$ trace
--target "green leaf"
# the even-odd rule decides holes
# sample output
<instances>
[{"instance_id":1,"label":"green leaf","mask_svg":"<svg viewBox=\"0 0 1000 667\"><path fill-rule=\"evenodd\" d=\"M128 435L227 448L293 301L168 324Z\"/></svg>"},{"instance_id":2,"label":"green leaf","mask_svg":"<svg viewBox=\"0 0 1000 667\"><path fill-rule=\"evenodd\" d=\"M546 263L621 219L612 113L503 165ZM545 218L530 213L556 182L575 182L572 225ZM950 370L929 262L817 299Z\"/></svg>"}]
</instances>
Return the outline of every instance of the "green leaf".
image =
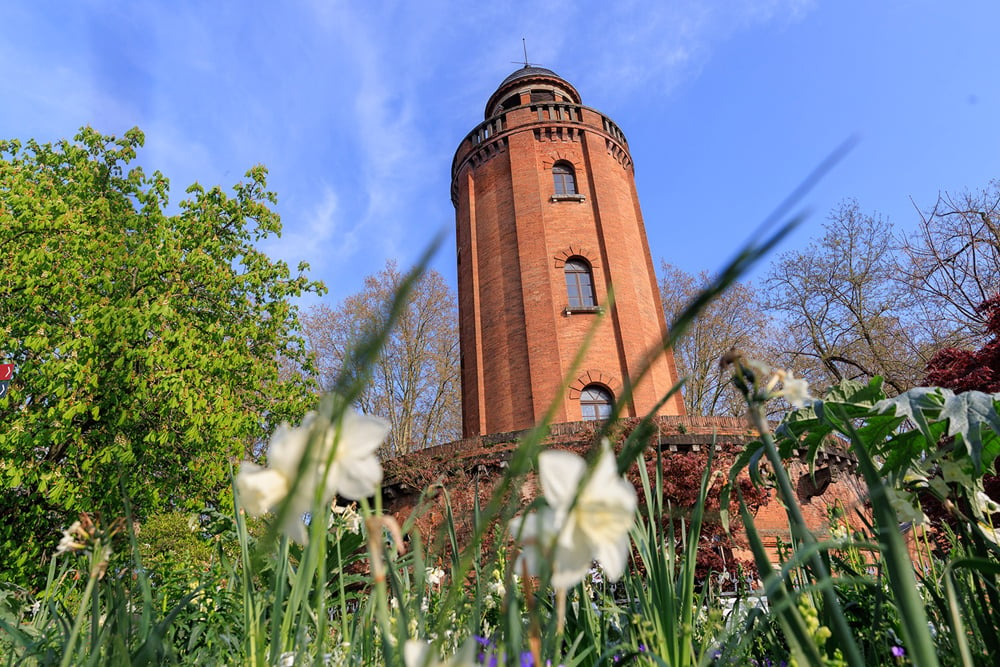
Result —
<instances>
[{"instance_id":1,"label":"green leaf","mask_svg":"<svg viewBox=\"0 0 1000 667\"><path fill-rule=\"evenodd\" d=\"M782 459L793 455L795 449L804 448L807 452L806 458L811 465L821 447L829 443L830 436L835 432L847 435L847 421L870 418L874 406L884 397L881 378L875 377L868 384L847 379L828 389L823 399L814 401L810 406L789 413L774 433Z\"/></svg>"},{"instance_id":2,"label":"green leaf","mask_svg":"<svg viewBox=\"0 0 1000 667\"><path fill-rule=\"evenodd\" d=\"M893 410L893 414L910 419L924 435L928 442L932 442L932 436L929 426L928 419L936 419L947 397L954 394L949 390L936 387L915 387L893 398L882 400L876 403L874 407L877 412L884 413Z\"/></svg>"},{"instance_id":3,"label":"green leaf","mask_svg":"<svg viewBox=\"0 0 1000 667\"><path fill-rule=\"evenodd\" d=\"M882 389L883 381L881 377L875 376L867 383L851 380L845 380L829 388L824 397L824 401L847 406L872 407L886 397Z\"/></svg>"},{"instance_id":4,"label":"green leaf","mask_svg":"<svg viewBox=\"0 0 1000 667\"><path fill-rule=\"evenodd\" d=\"M949 419L948 436L960 435L965 444L977 475L982 474L985 468L989 468L1000 451L1000 443L996 436L1000 435L1000 417L997 413L993 395L975 391L970 391L955 395L949 392L945 399L944 406L940 414L941 419ZM992 431L992 435L987 433L985 440L989 447L984 446L983 426Z\"/></svg>"},{"instance_id":5,"label":"green leaf","mask_svg":"<svg viewBox=\"0 0 1000 667\"><path fill-rule=\"evenodd\" d=\"M925 454L935 451L938 443L946 431L946 421L932 422L929 426L930 440L920 430L908 430L896 433L877 447L875 440L869 440L873 451L884 458L880 470L880 474L885 475L896 473L902 473L910 467L913 462L921 459ZM865 431L861 428L859 434Z\"/></svg>"}]
</instances>

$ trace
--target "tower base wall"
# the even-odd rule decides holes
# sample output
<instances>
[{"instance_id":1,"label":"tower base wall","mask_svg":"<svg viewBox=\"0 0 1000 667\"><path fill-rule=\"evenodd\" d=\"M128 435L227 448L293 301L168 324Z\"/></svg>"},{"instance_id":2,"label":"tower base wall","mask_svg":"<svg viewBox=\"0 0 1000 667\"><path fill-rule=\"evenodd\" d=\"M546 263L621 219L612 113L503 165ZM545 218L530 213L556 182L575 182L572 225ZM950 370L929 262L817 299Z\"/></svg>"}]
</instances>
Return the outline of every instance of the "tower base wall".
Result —
<instances>
[{"instance_id":1,"label":"tower base wall","mask_svg":"<svg viewBox=\"0 0 1000 667\"><path fill-rule=\"evenodd\" d=\"M446 502L450 504L460 542L466 543L471 536L472 509L477 501L484 507L507 469L513 453L529 431L516 431L464 439L423 450L385 462L386 475L383 487L385 507L402 524L412 518L426 545L442 549L447 542L442 531L447 515ZM820 539L830 539L829 519L835 508L853 525L860 522L859 515L869 516L865 487L857 472L856 460L845 452L821 450L815 464L815 475L811 475L803 449L785 464L796 490L796 497L811 531ZM677 482L677 475L689 475L696 465L693 486L697 487L710 448L731 460L757 435L744 419L721 417L666 417L656 418L658 430L645 454L649 459L657 446L662 454L665 484ZM762 493L756 504L754 524L773 562L777 562L779 548L792 542L785 511L772 489ZM601 423L592 421L552 424L542 447L583 452L596 445ZM520 506L526 506L541 492L534 474L529 474L516 492L520 495ZM748 563L753 558L742 535L736 535L728 556ZM612 439L620 443L639 420L621 420L611 426ZM423 492L433 485L441 485L448 492L428 495ZM708 515L705 520L718 522L718 510Z\"/></svg>"}]
</instances>

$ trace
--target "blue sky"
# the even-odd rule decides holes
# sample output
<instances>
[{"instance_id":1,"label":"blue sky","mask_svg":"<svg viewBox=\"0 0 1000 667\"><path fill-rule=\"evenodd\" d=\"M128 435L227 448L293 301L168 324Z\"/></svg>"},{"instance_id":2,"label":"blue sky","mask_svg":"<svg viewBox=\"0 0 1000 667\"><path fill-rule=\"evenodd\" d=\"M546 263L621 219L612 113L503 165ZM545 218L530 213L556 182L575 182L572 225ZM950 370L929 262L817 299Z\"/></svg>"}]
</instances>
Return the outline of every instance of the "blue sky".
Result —
<instances>
[{"instance_id":1,"label":"blue sky","mask_svg":"<svg viewBox=\"0 0 1000 667\"><path fill-rule=\"evenodd\" d=\"M865 211L878 211L905 231L918 220L913 205L930 206L939 192L981 188L1000 175L1000 53L996 45L1000 3L984 0L950 3L915 0L690 0L553 3L412 1L162 2L14 0L0 4L0 135L49 141L71 136L83 124L116 135L137 124L148 137L142 161L170 177L175 203L190 182L231 187L252 164L267 164L286 232L264 247L276 258L312 264L311 275L327 282L331 304L360 289L363 278L393 257L405 266L441 231L446 240L433 265L454 285L454 211L449 198L450 163L457 144L481 120L486 99L522 57L521 38L527 39L529 59L573 82L587 104L613 117L629 139L652 254L690 271L717 269L808 172L849 136L861 139L855 150L805 199L812 216L785 248L805 244L840 200L854 196Z\"/></svg>"}]
</instances>

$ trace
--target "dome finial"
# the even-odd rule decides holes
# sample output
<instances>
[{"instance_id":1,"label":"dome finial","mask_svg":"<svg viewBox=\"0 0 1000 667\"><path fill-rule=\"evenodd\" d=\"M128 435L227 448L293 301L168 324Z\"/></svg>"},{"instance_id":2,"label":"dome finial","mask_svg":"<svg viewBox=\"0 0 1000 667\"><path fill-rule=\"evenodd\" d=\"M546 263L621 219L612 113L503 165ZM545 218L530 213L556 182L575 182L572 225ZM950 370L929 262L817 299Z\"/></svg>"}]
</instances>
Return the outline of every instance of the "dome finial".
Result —
<instances>
[{"instance_id":1,"label":"dome finial","mask_svg":"<svg viewBox=\"0 0 1000 667\"><path fill-rule=\"evenodd\" d=\"M529 63L526 46L526 39L522 36L522 42L524 58L523 63L520 61L511 61L512 63L517 64L523 64L524 68L528 68L538 66L538 64Z\"/></svg>"}]
</instances>

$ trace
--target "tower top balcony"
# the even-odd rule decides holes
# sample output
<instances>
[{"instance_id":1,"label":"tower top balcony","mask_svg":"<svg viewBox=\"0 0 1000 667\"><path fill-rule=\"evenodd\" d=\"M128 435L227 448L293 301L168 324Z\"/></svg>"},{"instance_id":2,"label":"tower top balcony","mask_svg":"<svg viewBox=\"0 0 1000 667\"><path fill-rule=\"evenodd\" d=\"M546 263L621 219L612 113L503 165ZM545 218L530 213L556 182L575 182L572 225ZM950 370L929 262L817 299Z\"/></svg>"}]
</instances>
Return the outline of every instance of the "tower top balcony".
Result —
<instances>
[{"instance_id":1,"label":"tower top balcony","mask_svg":"<svg viewBox=\"0 0 1000 667\"><path fill-rule=\"evenodd\" d=\"M484 118L488 120L508 109L532 103L549 102L562 102L580 105L581 101L580 95L572 85L549 69L530 65L517 69L504 79L489 99L485 107Z\"/></svg>"},{"instance_id":2,"label":"tower top balcony","mask_svg":"<svg viewBox=\"0 0 1000 667\"><path fill-rule=\"evenodd\" d=\"M504 151L510 135L517 132L534 132L536 136L569 140L589 132L606 144L607 151L616 157L623 167L632 170L632 164L626 137L610 118L597 110L582 105L580 96L574 87L549 69L527 65L518 69L504 79L490 98L485 110L485 120L468 133L457 148L452 164L452 201L457 204L457 176L466 164L476 165Z\"/></svg>"}]
</instances>

